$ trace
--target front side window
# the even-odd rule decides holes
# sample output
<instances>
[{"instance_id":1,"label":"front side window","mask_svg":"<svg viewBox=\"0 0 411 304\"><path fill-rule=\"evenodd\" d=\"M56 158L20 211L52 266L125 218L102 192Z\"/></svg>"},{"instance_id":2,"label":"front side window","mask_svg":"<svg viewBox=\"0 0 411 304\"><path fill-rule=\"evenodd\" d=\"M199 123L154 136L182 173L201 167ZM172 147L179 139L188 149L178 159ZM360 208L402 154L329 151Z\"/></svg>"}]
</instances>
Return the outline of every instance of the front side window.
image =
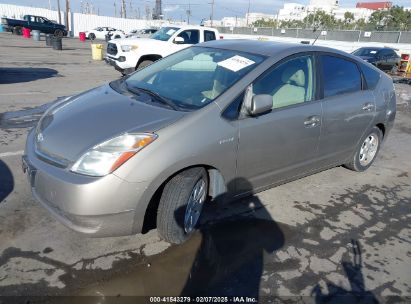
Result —
<instances>
[{"instance_id":1,"label":"front side window","mask_svg":"<svg viewBox=\"0 0 411 304\"><path fill-rule=\"evenodd\" d=\"M324 97L328 97L337 95L359 91L361 90L361 76L356 64L351 61L338 57L327 55L322 56L322 68L324 83Z\"/></svg>"},{"instance_id":2,"label":"front side window","mask_svg":"<svg viewBox=\"0 0 411 304\"><path fill-rule=\"evenodd\" d=\"M240 79L257 66L265 57L257 55L235 51L211 48L197 47L192 47L171 55L133 74L126 79L126 85L129 91L146 91L154 92L159 96L170 101L178 107L188 110L194 110L202 107L208 104L224 92Z\"/></svg>"},{"instance_id":3,"label":"front side window","mask_svg":"<svg viewBox=\"0 0 411 304\"><path fill-rule=\"evenodd\" d=\"M177 35L180 37L184 39L184 44L195 44L199 43L199 30L186 30Z\"/></svg>"},{"instance_id":4,"label":"front side window","mask_svg":"<svg viewBox=\"0 0 411 304\"><path fill-rule=\"evenodd\" d=\"M164 27L162 28L151 36L150 38L153 39L163 41L168 41L173 34L180 29L176 27Z\"/></svg>"},{"instance_id":5,"label":"front side window","mask_svg":"<svg viewBox=\"0 0 411 304\"><path fill-rule=\"evenodd\" d=\"M253 84L253 95L264 94L271 95L273 100L273 109L280 108L313 100L315 95L314 72L312 56L308 55L291 59L279 65Z\"/></svg>"}]
</instances>

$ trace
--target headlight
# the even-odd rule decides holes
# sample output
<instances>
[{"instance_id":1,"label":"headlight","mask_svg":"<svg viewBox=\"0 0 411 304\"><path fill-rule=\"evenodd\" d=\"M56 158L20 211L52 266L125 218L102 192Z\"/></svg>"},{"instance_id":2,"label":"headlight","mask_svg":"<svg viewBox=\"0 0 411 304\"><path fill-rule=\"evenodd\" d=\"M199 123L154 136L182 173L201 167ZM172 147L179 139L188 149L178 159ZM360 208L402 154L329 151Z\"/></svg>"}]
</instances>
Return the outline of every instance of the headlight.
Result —
<instances>
[{"instance_id":1,"label":"headlight","mask_svg":"<svg viewBox=\"0 0 411 304\"><path fill-rule=\"evenodd\" d=\"M102 143L94 147L88 151L72 166L71 171L74 172L91 176L103 176L113 172L139 151L152 142L157 138L156 134L147 133L131 134L126 133Z\"/></svg>"},{"instance_id":2,"label":"headlight","mask_svg":"<svg viewBox=\"0 0 411 304\"><path fill-rule=\"evenodd\" d=\"M138 48L138 46L134 45L122 45L121 48L123 52L128 52L132 50L134 50Z\"/></svg>"}]
</instances>

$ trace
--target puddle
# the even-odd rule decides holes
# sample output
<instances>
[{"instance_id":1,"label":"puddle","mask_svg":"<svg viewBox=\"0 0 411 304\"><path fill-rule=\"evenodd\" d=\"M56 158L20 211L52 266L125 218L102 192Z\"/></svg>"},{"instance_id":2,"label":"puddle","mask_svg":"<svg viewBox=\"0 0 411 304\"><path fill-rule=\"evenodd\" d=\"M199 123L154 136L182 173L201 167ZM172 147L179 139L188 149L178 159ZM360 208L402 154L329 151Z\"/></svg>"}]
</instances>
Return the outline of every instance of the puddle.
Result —
<instances>
[{"instance_id":1,"label":"puddle","mask_svg":"<svg viewBox=\"0 0 411 304\"><path fill-rule=\"evenodd\" d=\"M0 129L26 128L31 128L36 124L43 114L51 105L55 103L55 101L47 103L37 107L22 109L24 110L13 111L2 113L0 113Z\"/></svg>"},{"instance_id":2,"label":"puddle","mask_svg":"<svg viewBox=\"0 0 411 304\"><path fill-rule=\"evenodd\" d=\"M190 240L183 244L170 247L162 253L148 258L144 264L117 275L108 281L99 283L81 290L77 295L100 296L103 304L106 296L120 296L143 295L149 296L196 295L239 295L243 294L258 296L261 277L263 272L264 256L282 247L285 239L283 232L287 228L281 225L281 229L274 221L252 218L232 220L209 225L194 235Z\"/></svg>"}]
</instances>

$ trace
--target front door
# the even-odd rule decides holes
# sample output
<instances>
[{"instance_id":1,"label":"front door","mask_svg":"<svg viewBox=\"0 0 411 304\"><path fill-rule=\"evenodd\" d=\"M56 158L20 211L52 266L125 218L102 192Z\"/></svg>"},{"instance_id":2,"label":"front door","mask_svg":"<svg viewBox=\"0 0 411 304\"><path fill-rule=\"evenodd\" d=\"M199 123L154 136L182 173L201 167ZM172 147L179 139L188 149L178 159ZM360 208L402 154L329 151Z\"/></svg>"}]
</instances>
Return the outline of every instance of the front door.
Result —
<instances>
[{"instance_id":1,"label":"front door","mask_svg":"<svg viewBox=\"0 0 411 304\"><path fill-rule=\"evenodd\" d=\"M239 120L239 138L237 168L237 176L236 191L238 195L250 191L255 191L261 188L284 180L311 169L317 157L322 115L321 102L316 100L316 83L314 58L308 54L295 56L276 65L253 83L250 89L251 93L246 94L245 103L251 95L264 94L270 94L273 99L273 107L271 112L255 117L245 117Z\"/></svg>"}]
</instances>

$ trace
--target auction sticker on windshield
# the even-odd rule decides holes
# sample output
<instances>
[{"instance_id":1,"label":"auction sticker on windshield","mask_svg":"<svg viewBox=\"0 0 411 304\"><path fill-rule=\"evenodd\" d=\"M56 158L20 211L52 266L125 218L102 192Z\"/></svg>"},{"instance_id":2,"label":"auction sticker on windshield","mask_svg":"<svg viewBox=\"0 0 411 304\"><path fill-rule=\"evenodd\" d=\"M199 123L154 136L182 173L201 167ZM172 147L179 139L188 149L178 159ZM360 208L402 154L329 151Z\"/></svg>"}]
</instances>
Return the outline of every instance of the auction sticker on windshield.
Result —
<instances>
[{"instance_id":1,"label":"auction sticker on windshield","mask_svg":"<svg viewBox=\"0 0 411 304\"><path fill-rule=\"evenodd\" d=\"M218 63L218 65L230 70L234 72L236 72L255 63L254 61L238 55L236 55L232 57L222 61Z\"/></svg>"}]
</instances>

